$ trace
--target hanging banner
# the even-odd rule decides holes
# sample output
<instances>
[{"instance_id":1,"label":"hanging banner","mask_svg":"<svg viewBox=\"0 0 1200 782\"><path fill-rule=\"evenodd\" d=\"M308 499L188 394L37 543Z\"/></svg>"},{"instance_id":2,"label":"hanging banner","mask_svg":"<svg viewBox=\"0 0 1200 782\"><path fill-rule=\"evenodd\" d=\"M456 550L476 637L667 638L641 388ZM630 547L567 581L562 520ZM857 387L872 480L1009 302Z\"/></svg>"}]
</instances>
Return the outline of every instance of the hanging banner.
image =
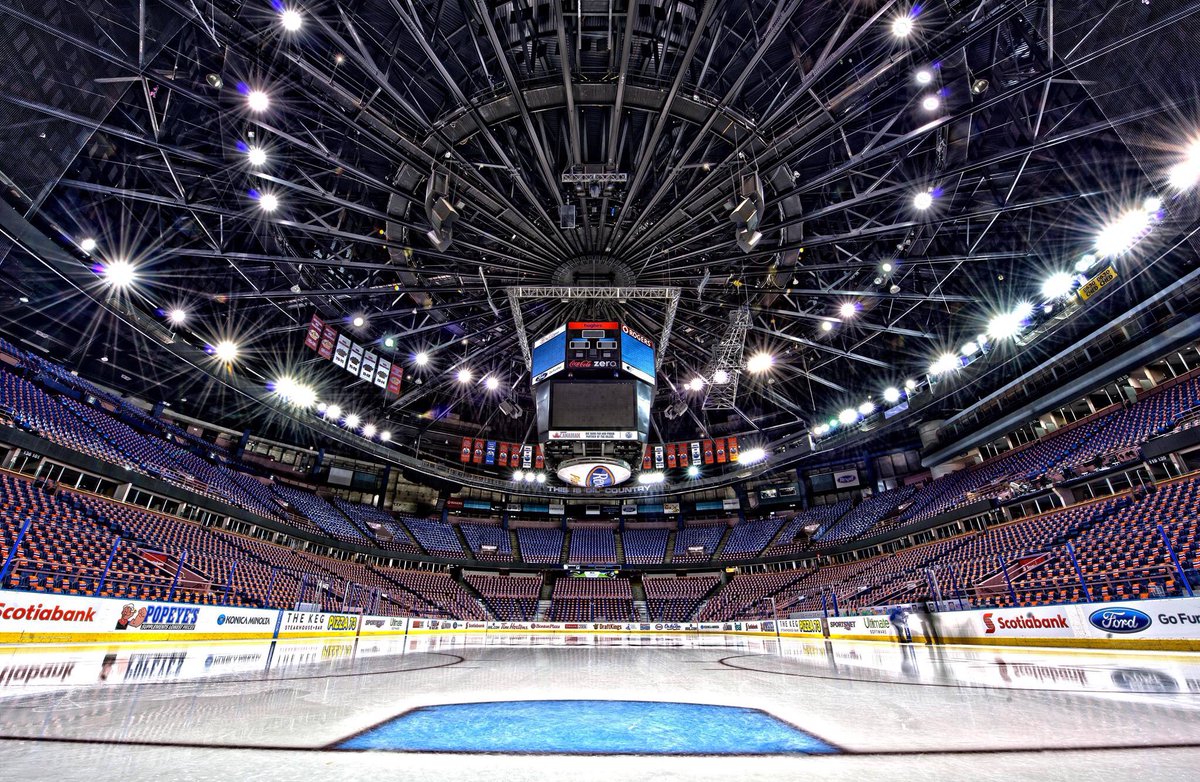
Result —
<instances>
[{"instance_id":1,"label":"hanging banner","mask_svg":"<svg viewBox=\"0 0 1200 782\"><path fill-rule=\"evenodd\" d=\"M497 442L488 440L486 444L484 463L489 466L493 466L496 464L497 450Z\"/></svg>"},{"instance_id":2,"label":"hanging banner","mask_svg":"<svg viewBox=\"0 0 1200 782\"><path fill-rule=\"evenodd\" d=\"M654 465L656 469L663 469L665 466L664 451L664 447L660 445L656 445L654 448Z\"/></svg>"},{"instance_id":3,"label":"hanging banner","mask_svg":"<svg viewBox=\"0 0 1200 782\"><path fill-rule=\"evenodd\" d=\"M311 350L317 350L325 324L324 322L315 312L310 321L305 340L305 347Z\"/></svg>"},{"instance_id":4,"label":"hanging banner","mask_svg":"<svg viewBox=\"0 0 1200 782\"><path fill-rule=\"evenodd\" d=\"M675 469L677 465L676 448L675 444L668 444L666 447L666 459L668 468Z\"/></svg>"},{"instance_id":5,"label":"hanging banner","mask_svg":"<svg viewBox=\"0 0 1200 782\"><path fill-rule=\"evenodd\" d=\"M739 449L736 437L729 437L727 440L727 447L728 457L730 462L738 462L739 458Z\"/></svg>"},{"instance_id":6,"label":"hanging banner","mask_svg":"<svg viewBox=\"0 0 1200 782\"><path fill-rule=\"evenodd\" d=\"M727 461L726 440L725 438L716 438L716 459L717 463L724 463Z\"/></svg>"},{"instance_id":7,"label":"hanging banner","mask_svg":"<svg viewBox=\"0 0 1200 782\"><path fill-rule=\"evenodd\" d=\"M498 448L498 466L503 467L508 467L509 448L509 444L505 442L503 443L499 443Z\"/></svg>"},{"instance_id":8,"label":"hanging banner","mask_svg":"<svg viewBox=\"0 0 1200 782\"><path fill-rule=\"evenodd\" d=\"M703 444L703 462L705 465L709 465L713 464L715 459L714 452L714 442L711 440L705 440Z\"/></svg>"},{"instance_id":9,"label":"hanging banner","mask_svg":"<svg viewBox=\"0 0 1200 782\"><path fill-rule=\"evenodd\" d=\"M401 389L401 384L403 373L403 368L397 363L391 365L387 382L386 393L393 396L399 396Z\"/></svg>"},{"instance_id":10,"label":"hanging banner","mask_svg":"<svg viewBox=\"0 0 1200 782\"><path fill-rule=\"evenodd\" d=\"M535 469L544 469L544 457L541 445L537 445L535 451Z\"/></svg>"},{"instance_id":11,"label":"hanging banner","mask_svg":"<svg viewBox=\"0 0 1200 782\"><path fill-rule=\"evenodd\" d=\"M691 453L691 460L693 464L699 465L701 462L701 443L697 441L698 442L692 442L690 447Z\"/></svg>"},{"instance_id":12,"label":"hanging banner","mask_svg":"<svg viewBox=\"0 0 1200 782\"><path fill-rule=\"evenodd\" d=\"M685 443L681 443L677 445L678 460L679 466L685 468L689 467L689 462L688 445Z\"/></svg>"},{"instance_id":13,"label":"hanging banner","mask_svg":"<svg viewBox=\"0 0 1200 782\"><path fill-rule=\"evenodd\" d=\"M652 465L651 446L647 445L644 449L642 464L642 469L646 471L650 470Z\"/></svg>"},{"instance_id":14,"label":"hanging banner","mask_svg":"<svg viewBox=\"0 0 1200 782\"><path fill-rule=\"evenodd\" d=\"M361 345L352 342L348 358L347 357L345 368L350 373L357 376L362 362L364 349Z\"/></svg>"},{"instance_id":15,"label":"hanging banner","mask_svg":"<svg viewBox=\"0 0 1200 782\"><path fill-rule=\"evenodd\" d=\"M526 445L522 447L522 467L528 469L532 467L533 459L533 449L532 445Z\"/></svg>"},{"instance_id":16,"label":"hanging banner","mask_svg":"<svg viewBox=\"0 0 1200 782\"><path fill-rule=\"evenodd\" d=\"M369 351L365 351L363 357L359 375L360 379L371 381L374 376L378 358L376 354Z\"/></svg>"},{"instance_id":17,"label":"hanging banner","mask_svg":"<svg viewBox=\"0 0 1200 782\"><path fill-rule=\"evenodd\" d=\"M472 438L463 438L460 454L460 461L465 464L470 462L472 450Z\"/></svg>"},{"instance_id":18,"label":"hanging banner","mask_svg":"<svg viewBox=\"0 0 1200 782\"><path fill-rule=\"evenodd\" d=\"M481 439L474 439L474 447L472 459L473 463L477 465L482 464L485 447L485 441Z\"/></svg>"},{"instance_id":19,"label":"hanging banner","mask_svg":"<svg viewBox=\"0 0 1200 782\"><path fill-rule=\"evenodd\" d=\"M382 388L386 388L387 382L391 368L391 362L381 357L378 361L373 381L376 386Z\"/></svg>"},{"instance_id":20,"label":"hanging banner","mask_svg":"<svg viewBox=\"0 0 1200 782\"><path fill-rule=\"evenodd\" d=\"M332 359L335 347L338 341L338 331L332 326L326 325L323 329L318 350L318 356L323 359L328 360Z\"/></svg>"},{"instance_id":21,"label":"hanging banner","mask_svg":"<svg viewBox=\"0 0 1200 782\"><path fill-rule=\"evenodd\" d=\"M345 368L351 351L351 340L345 334L339 335L337 344L333 358L333 362L337 367Z\"/></svg>"}]
</instances>

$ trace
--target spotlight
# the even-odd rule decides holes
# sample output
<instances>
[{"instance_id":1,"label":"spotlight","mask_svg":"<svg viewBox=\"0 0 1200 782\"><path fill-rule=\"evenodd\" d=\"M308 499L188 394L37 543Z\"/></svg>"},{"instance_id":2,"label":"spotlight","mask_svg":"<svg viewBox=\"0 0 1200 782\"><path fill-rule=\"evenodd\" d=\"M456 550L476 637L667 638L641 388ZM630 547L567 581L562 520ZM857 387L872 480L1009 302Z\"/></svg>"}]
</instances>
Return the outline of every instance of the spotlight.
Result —
<instances>
[{"instance_id":1,"label":"spotlight","mask_svg":"<svg viewBox=\"0 0 1200 782\"><path fill-rule=\"evenodd\" d=\"M239 350L237 344L229 340L222 340L213 347L213 354L220 362L228 364L234 362L238 358Z\"/></svg>"},{"instance_id":2,"label":"spotlight","mask_svg":"<svg viewBox=\"0 0 1200 782\"><path fill-rule=\"evenodd\" d=\"M693 478L697 478L700 474L700 470L698 466L694 465L690 465L687 469L687 473L688 477Z\"/></svg>"},{"instance_id":3,"label":"spotlight","mask_svg":"<svg viewBox=\"0 0 1200 782\"><path fill-rule=\"evenodd\" d=\"M945 353L938 357L936 361L930 366L930 374L937 376L951 372L958 369L961 365L960 360L956 355L949 353Z\"/></svg>"},{"instance_id":4,"label":"spotlight","mask_svg":"<svg viewBox=\"0 0 1200 782\"><path fill-rule=\"evenodd\" d=\"M819 437L824 435L828 433L830 429L829 425L823 423L818 425L812 430L813 434Z\"/></svg>"},{"instance_id":5,"label":"spotlight","mask_svg":"<svg viewBox=\"0 0 1200 782\"><path fill-rule=\"evenodd\" d=\"M379 437L380 441L385 443L390 441L392 437L392 433L388 430L384 430L379 433Z\"/></svg>"},{"instance_id":6,"label":"spotlight","mask_svg":"<svg viewBox=\"0 0 1200 782\"><path fill-rule=\"evenodd\" d=\"M318 414L324 415L329 407L328 403L322 402L316 406L316 410Z\"/></svg>"},{"instance_id":7,"label":"spotlight","mask_svg":"<svg viewBox=\"0 0 1200 782\"><path fill-rule=\"evenodd\" d=\"M221 89L223 85L223 79L218 73L210 73L206 75L206 81L209 85L211 87L215 89Z\"/></svg>"},{"instance_id":8,"label":"spotlight","mask_svg":"<svg viewBox=\"0 0 1200 782\"><path fill-rule=\"evenodd\" d=\"M486 389L490 391L494 391L498 389L500 385L500 383L498 379L492 376L488 376L484 382Z\"/></svg>"},{"instance_id":9,"label":"spotlight","mask_svg":"<svg viewBox=\"0 0 1200 782\"><path fill-rule=\"evenodd\" d=\"M249 109L255 112L260 113L265 111L269 108L270 102L269 96L263 91L259 90L252 90L246 94L247 105Z\"/></svg>"},{"instance_id":10,"label":"spotlight","mask_svg":"<svg viewBox=\"0 0 1200 782\"><path fill-rule=\"evenodd\" d=\"M730 381L729 373L723 369L719 369L714 372L712 381L714 384L721 385L726 384Z\"/></svg>"},{"instance_id":11,"label":"spotlight","mask_svg":"<svg viewBox=\"0 0 1200 782\"><path fill-rule=\"evenodd\" d=\"M1016 310L1012 312L998 315L990 319L987 330L987 335L991 338L997 340L1015 337L1023 329L1025 317L1022 316L1021 311Z\"/></svg>"},{"instance_id":12,"label":"spotlight","mask_svg":"<svg viewBox=\"0 0 1200 782\"><path fill-rule=\"evenodd\" d=\"M418 352L414 357L414 362L419 366L426 366L429 362L429 357L427 353L423 352Z\"/></svg>"},{"instance_id":13,"label":"spotlight","mask_svg":"<svg viewBox=\"0 0 1200 782\"><path fill-rule=\"evenodd\" d=\"M524 472L521 470L516 470L513 474L513 478L512 478L514 482L520 482L524 480Z\"/></svg>"},{"instance_id":14,"label":"spotlight","mask_svg":"<svg viewBox=\"0 0 1200 782\"><path fill-rule=\"evenodd\" d=\"M921 69L916 72L914 77L917 84L924 86L930 84L933 79L933 73L928 69Z\"/></svg>"},{"instance_id":15,"label":"spotlight","mask_svg":"<svg viewBox=\"0 0 1200 782\"><path fill-rule=\"evenodd\" d=\"M341 417L342 411L339 405L333 404L329 404L326 409L325 413L327 418L335 421Z\"/></svg>"},{"instance_id":16,"label":"spotlight","mask_svg":"<svg viewBox=\"0 0 1200 782\"><path fill-rule=\"evenodd\" d=\"M466 384L472 380L473 374L469 369L464 368L459 370L457 373L457 379L459 383Z\"/></svg>"},{"instance_id":17,"label":"spotlight","mask_svg":"<svg viewBox=\"0 0 1200 782\"><path fill-rule=\"evenodd\" d=\"M384 340L384 346L389 349L395 347L395 339L392 337L386 337Z\"/></svg>"},{"instance_id":18,"label":"spotlight","mask_svg":"<svg viewBox=\"0 0 1200 782\"><path fill-rule=\"evenodd\" d=\"M363 436L369 439L374 438L377 433L377 427L369 423L363 426L362 431Z\"/></svg>"},{"instance_id":19,"label":"spotlight","mask_svg":"<svg viewBox=\"0 0 1200 782\"><path fill-rule=\"evenodd\" d=\"M298 10L288 8L282 11L280 18L280 22L283 28L289 32L296 32L301 29L303 22L303 17Z\"/></svg>"},{"instance_id":20,"label":"spotlight","mask_svg":"<svg viewBox=\"0 0 1200 782\"><path fill-rule=\"evenodd\" d=\"M525 472L524 481L527 483L533 483L536 479L536 475L533 471Z\"/></svg>"},{"instance_id":21,"label":"spotlight","mask_svg":"<svg viewBox=\"0 0 1200 782\"><path fill-rule=\"evenodd\" d=\"M1101 230L1095 242L1097 253L1100 257L1112 257L1127 251L1148 233L1152 225L1153 213L1142 208L1127 211Z\"/></svg>"},{"instance_id":22,"label":"spotlight","mask_svg":"<svg viewBox=\"0 0 1200 782\"><path fill-rule=\"evenodd\" d=\"M1075 279L1071 274L1063 272L1056 272L1046 279L1042 286L1042 292L1045 297L1049 299L1056 299L1064 297L1070 294L1074 288Z\"/></svg>"},{"instance_id":23,"label":"spotlight","mask_svg":"<svg viewBox=\"0 0 1200 782\"><path fill-rule=\"evenodd\" d=\"M898 38L904 38L911 34L914 28L914 21L912 17L908 15L903 15L895 19L892 24L891 29L892 35Z\"/></svg>"},{"instance_id":24,"label":"spotlight","mask_svg":"<svg viewBox=\"0 0 1200 782\"><path fill-rule=\"evenodd\" d=\"M1075 269L1077 272L1084 273L1094 266L1097 260L1096 256L1092 254L1084 254L1075 265Z\"/></svg>"},{"instance_id":25,"label":"spotlight","mask_svg":"<svg viewBox=\"0 0 1200 782\"><path fill-rule=\"evenodd\" d=\"M897 403L901 398L901 394L900 390L894 387L889 387L884 390L883 395L884 400L888 403L891 404Z\"/></svg>"},{"instance_id":26,"label":"spotlight","mask_svg":"<svg viewBox=\"0 0 1200 782\"><path fill-rule=\"evenodd\" d=\"M978 78L972 82L971 89L972 94L977 95L981 95L988 90L990 84L988 80L983 78Z\"/></svg>"},{"instance_id":27,"label":"spotlight","mask_svg":"<svg viewBox=\"0 0 1200 782\"><path fill-rule=\"evenodd\" d=\"M931 207L934 199L933 195L931 191L925 191L915 195L913 199L913 205L917 210L922 211L926 210Z\"/></svg>"},{"instance_id":28,"label":"spotlight","mask_svg":"<svg viewBox=\"0 0 1200 782\"><path fill-rule=\"evenodd\" d=\"M859 414L865 417L870 415L876 410L875 406L872 402L868 401L861 404L858 409Z\"/></svg>"},{"instance_id":29,"label":"spotlight","mask_svg":"<svg viewBox=\"0 0 1200 782\"><path fill-rule=\"evenodd\" d=\"M962 355L968 357L972 356L979 351L979 345L973 341L969 341L962 346L961 351Z\"/></svg>"},{"instance_id":30,"label":"spotlight","mask_svg":"<svg viewBox=\"0 0 1200 782\"><path fill-rule=\"evenodd\" d=\"M273 212L279 207L279 200L275 195L268 193L264 193L259 196L258 203L263 212L269 213Z\"/></svg>"},{"instance_id":31,"label":"spotlight","mask_svg":"<svg viewBox=\"0 0 1200 782\"><path fill-rule=\"evenodd\" d=\"M96 240L90 237L86 237L80 243L80 247L84 252L89 253L95 250L97 244Z\"/></svg>"},{"instance_id":32,"label":"spotlight","mask_svg":"<svg viewBox=\"0 0 1200 782\"><path fill-rule=\"evenodd\" d=\"M352 320L352 325L356 328L360 328L365 325L365 318L360 315L355 315Z\"/></svg>"},{"instance_id":33,"label":"spotlight","mask_svg":"<svg viewBox=\"0 0 1200 782\"><path fill-rule=\"evenodd\" d=\"M913 379L910 378L905 380L905 389L910 392L917 387L917 382Z\"/></svg>"},{"instance_id":34,"label":"spotlight","mask_svg":"<svg viewBox=\"0 0 1200 782\"><path fill-rule=\"evenodd\" d=\"M651 485L662 484L665 480L665 475L661 472L642 472L638 474L638 483L645 485Z\"/></svg>"},{"instance_id":35,"label":"spotlight","mask_svg":"<svg viewBox=\"0 0 1200 782\"><path fill-rule=\"evenodd\" d=\"M349 413L343 418L343 424L350 429L355 429L361 424L361 418L357 414Z\"/></svg>"},{"instance_id":36,"label":"spotlight","mask_svg":"<svg viewBox=\"0 0 1200 782\"><path fill-rule=\"evenodd\" d=\"M748 465L763 462L766 458L766 453L764 449L760 447L754 447L741 452L739 459L739 463Z\"/></svg>"},{"instance_id":37,"label":"spotlight","mask_svg":"<svg viewBox=\"0 0 1200 782\"><path fill-rule=\"evenodd\" d=\"M940 108L941 104L940 98L935 95L928 95L922 99L921 105L923 109L930 112L935 111Z\"/></svg>"},{"instance_id":38,"label":"spotlight","mask_svg":"<svg viewBox=\"0 0 1200 782\"><path fill-rule=\"evenodd\" d=\"M859 415L856 409L848 408L839 413L838 418L839 423L846 425L852 424L857 420Z\"/></svg>"},{"instance_id":39,"label":"spotlight","mask_svg":"<svg viewBox=\"0 0 1200 782\"><path fill-rule=\"evenodd\" d=\"M893 264L889 262L884 262L881 266L881 271L885 273L885 274L890 273L894 270Z\"/></svg>"},{"instance_id":40,"label":"spotlight","mask_svg":"<svg viewBox=\"0 0 1200 782\"><path fill-rule=\"evenodd\" d=\"M703 379L699 377L695 377L687 384L687 388L694 392L698 392L703 389L704 383Z\"/></svg>"},{"instance_id":41,"label":"spotlight","mask_svg":"<svg viewBox=\"0 0 1200 782\"><path fill-rule=\"evenodd\" d=\"M833 322L828 320L823 320L820 327L823 332L829 332L833 330L834 326Z\"/></svg>"},{"instance_id":42,"label":"spotlight","mask_svg":"<svg viewBox=\"0 0 1200 782\"><path fill-rule=\"evenodd\" d=\"M249 163L254 166L263 166L267 161L267 156L265 150L259 147L249 147L247 151L247 158Z\"/></svg>"},{"instance_id":43,"label":"spotlight","mask_svg":"<svg viewBox=\"0 0 1200 782\"><path fill-rule=\"evenodd\" d=\"M539 472L536 476L536 482L539 484L545 484L547 479L545 474Z\"/></svg>"},{"instance_id":44,"label":"spotlight","mask_svg":"<svg viewBox=\"0 0 1200 782\"><path fill-rule=\"evenodd\" d=\"M135 270L132 264L124 260L114 260L103 266L103 274L107 281L115 288L122 288L126 287L134 282L136 277Z\"/></svg>"},{"instance_id":45,"label":"spotlight","mask_svg":"<svg viewBox=\"0 0 1200 782\"><path fill-rule=\"evenodd\" d=\"M767 371L774 365L774 358L771 354L764 352L760 352L753 355L747 363L747 370L754 374L759 374Z\"/></svg>"},{"instance_id":46,"label":"spotlight","mask_svg":"<svg viewBox=\"0 0 1200 782\"><path fill-rule=\"evenodd\" d=\"M843 319L853 318L857 313L859 309L859 305L855 302L846 302L841 305L839 309L839 313Z\"/></svg>"}]
</instances>

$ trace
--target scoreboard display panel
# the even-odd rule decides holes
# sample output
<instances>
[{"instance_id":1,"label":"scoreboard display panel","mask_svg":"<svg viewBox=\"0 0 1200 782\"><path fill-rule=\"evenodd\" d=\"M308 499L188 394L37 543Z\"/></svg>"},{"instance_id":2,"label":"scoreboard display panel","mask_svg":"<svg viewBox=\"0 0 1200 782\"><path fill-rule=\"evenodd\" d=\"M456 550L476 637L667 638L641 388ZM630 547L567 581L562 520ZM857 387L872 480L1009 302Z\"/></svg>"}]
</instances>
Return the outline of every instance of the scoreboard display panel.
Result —
<instances>
[{"instance_id":1,"label":"scoreboard display panel","mask_svg":"<svg viewBox=\"0 0 1200 782\"><path fill-rule=\"evenodd\" d=\"M608 321L577 321L566 324L566 367L571 372L589 372L606 373L610 376L617 370L620 358L620 344L619 339L620 323Z\"/></svg>"},{"instance_id":2,"label":"scoreboard display panel","mask_svg":"<svg viewBox=\"0 0 1200 782\"><path fill-rule=\"evenodd\" d=\"M536 384L563 370L565 366L565 359L567 343L567 326L562 326L540 338L533 343L531 372L532 382Z\"/></svg>"},{"instance_id":3,"label":"scoreboard display panel","mask_svg":"<svg viewBox=\"0 0 1200 782\"><path fill-rule=\"evenodd\" d=\"M550 425L553 430L613 430L622 431L635 430L637 426L637 398L635 382L626 380L621 381L576 383L558 382L552 383L550 400L551 408Z\"/></svg>"},{"instance_id":4,"label":"scoreboard display panel","mask_svg":"<svg viewBox=\"0 0 1200 782\"><path fill-rule=\"evenodd\" d=\"M656 367L655 350L652 342L644 336L626 326L622 326L621 333L621 369L651 384L655 382Z\"/></svg>"}]
</instances>

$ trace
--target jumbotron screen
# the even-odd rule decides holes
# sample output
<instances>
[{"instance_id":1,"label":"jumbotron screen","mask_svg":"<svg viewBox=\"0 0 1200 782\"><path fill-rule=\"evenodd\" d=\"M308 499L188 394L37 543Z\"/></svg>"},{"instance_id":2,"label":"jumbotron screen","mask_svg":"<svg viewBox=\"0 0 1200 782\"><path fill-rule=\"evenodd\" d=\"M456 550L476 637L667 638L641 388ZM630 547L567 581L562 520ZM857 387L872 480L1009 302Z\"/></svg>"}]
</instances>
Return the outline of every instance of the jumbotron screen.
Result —
<instances>
[{"instance_id":1,"label":"jumbotron screen","mask_svg":"<svg viewBox=\"0 0 1200 782\"><path fill-rule=\"evenodd\" d=\"M636 383L631 380L575 382L556 382L551 385L550 406L550 428L554 430L614 430L619 431L634 430L638 429L638 403Z\"/></svg>"}]
</instances>

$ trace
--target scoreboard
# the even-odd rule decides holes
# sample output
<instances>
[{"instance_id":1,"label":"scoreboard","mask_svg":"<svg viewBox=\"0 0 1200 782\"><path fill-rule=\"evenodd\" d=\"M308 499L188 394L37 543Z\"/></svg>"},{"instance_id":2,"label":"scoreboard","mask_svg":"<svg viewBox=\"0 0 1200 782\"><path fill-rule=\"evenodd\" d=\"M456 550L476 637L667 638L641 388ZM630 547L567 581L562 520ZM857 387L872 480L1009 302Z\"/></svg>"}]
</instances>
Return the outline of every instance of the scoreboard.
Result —
<instances>
[{"instance_id":1,"label":"scoreboard","mask_svg":"<svg viewBox=\"0 0 1200 782\"><path fill-rule=\"evenodd\" d=\"M653 342L633 329L615 321L570 321L533 342L531 374L538 421L539 439L543 442L592 441L647 442L655 379L655 350Z\"/></svg>"}]
</instances>

